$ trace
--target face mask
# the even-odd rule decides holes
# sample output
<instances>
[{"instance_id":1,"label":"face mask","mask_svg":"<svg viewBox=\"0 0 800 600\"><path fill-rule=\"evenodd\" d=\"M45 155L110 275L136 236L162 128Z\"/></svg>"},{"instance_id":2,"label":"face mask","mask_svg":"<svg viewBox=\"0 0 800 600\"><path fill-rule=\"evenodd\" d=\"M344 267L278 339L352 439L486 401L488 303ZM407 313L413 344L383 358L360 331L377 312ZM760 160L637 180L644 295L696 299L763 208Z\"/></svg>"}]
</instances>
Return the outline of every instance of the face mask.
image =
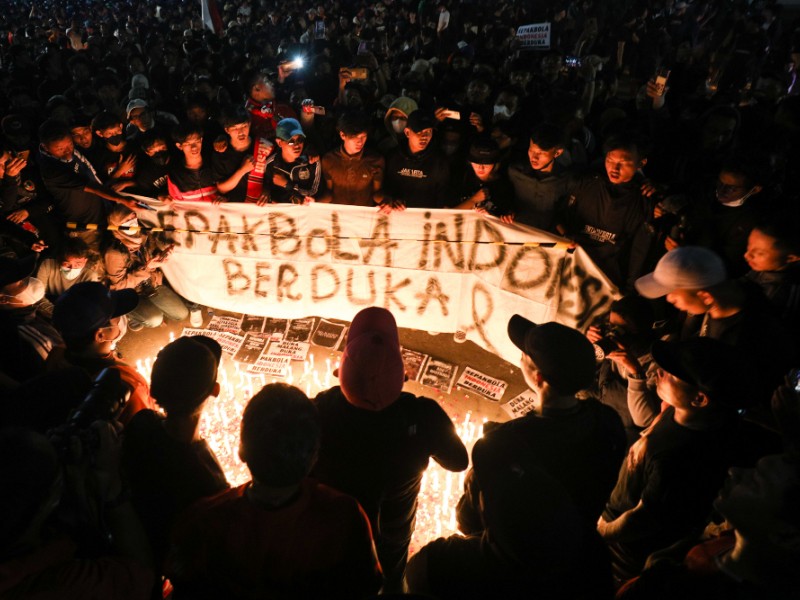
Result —
<instances>
[{"instance_id":1,"label":"face mask","mask_svg":"<svg viewBox=\"0 0 800 600\"><path fill-rule=\"evenodd\" d=\"M118 134L105 138L107 143L114 146L121 144L124 140L124 136L121 134Z\"/></svg>"},{"instance_id":2,"label":"face mask","mask_svg":"<svg viewBox=\"0 0 800 600\"><path fill-rule=\"evenodd\" d=\"M720 197L719 191L716 192L716 196L718 201L724 206L729 207L738 207L743 205L749 197L753 195L755 191L752 189L741 197L737 199L727 201L723 201Z\"/></svg>"},{"instance_id":3,"label":"face mask","mask_svg":"<svg viewBox=\"0 0 800 600\"><path fill-rule=\"evenodd\" d=\"M495 116L500 116L506 118L510 118L512 115L512 113L508 107L503 105L494 105L493 110Z\"/></svg>"},{"instance_id":4,"label":"face mask","mask_svg":"<svg viewBox=\"0 0 800 600\"><path fill-rule=\"evenodd\" d=\"M34 277L27 277L25 286L21 291L14 295L0 294L5 300L2 304L5 307L12 309L34 305L43 299L45 294L45 286L40 280Z\"/></svg>"},{"instance_id":5,"label":"face mask","mask_svg":"<svg viewBox=\"0 0 800 600\"><path fill-rule=\"evenodd\" d=\"M169 159L169 154L166 150L161 152L158 152L151 156L151 158L156 165L162 166L166 165Z\"/></svg>"},{"instance_id":6,"label":"face mask","mask_svg":"<svg viewBox=\"0 0 800 600\"><path fill-rule=\"evenodd\" d=\"M391 123L393 131L396 133L402 133L405 128L407 123L407 119L392 119Z\"/></svg>"},{"instance_id":7,"label":"face mask","mask_svg":"<svg viewBox=\"0 0 800 600\"><path fill-rule=\"evenodd\" d=\"M82 271L82 268L66 268L62 267L60 270L63 277L68 280L75 280L79 276Z\"/></svg>"},{"instance_id":8,"label":"face mask","mask_svg":"<svg viewBox=\"0 0 800 600\"><path fill-rule=\"evenodd\" d=\"M117 345L127 332L128 326L127 316L124 315L119 318L118 325L119 333L115 338L111 340L111 346L112 350L116 349Z\"/></svg>"}]
</instances>

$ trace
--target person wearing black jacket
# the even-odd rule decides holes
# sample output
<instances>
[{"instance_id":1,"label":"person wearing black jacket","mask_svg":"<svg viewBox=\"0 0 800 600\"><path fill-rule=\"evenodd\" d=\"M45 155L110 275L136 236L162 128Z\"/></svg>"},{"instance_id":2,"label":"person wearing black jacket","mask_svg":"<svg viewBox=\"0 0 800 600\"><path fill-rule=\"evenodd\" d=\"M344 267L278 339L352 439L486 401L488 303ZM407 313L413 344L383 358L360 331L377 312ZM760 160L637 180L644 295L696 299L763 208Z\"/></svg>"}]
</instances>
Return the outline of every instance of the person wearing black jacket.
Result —
<instances>
[{"instance_id":1,"label":"person wearing black jacket","mask_svg":"<svg viewBox=\"0 0 800 600\"><path fill-rule=\"evenodd\" d=\"M649 222L653 208L643 191L644 179L639 170L647 163L640 144L629 136L620 136L608 142L605 159L605 174L589 175L578 182L569 198L558 228L559 232L574 239L613 283L626 291L633 289L633 283L644 271L654 241Z\"/></svg>"},{"instance_id":2,"label":"person wearing black jacket","mask_svg":"<svg viewBox=\"0 0 800 600\"><path fill-rule=\"evenodd\" d=\"M396 149L387 156L384 189L384 205L399 210L406 208L442 208L448 204L449 196L448 188L449 168L445 157L431 145L435 121L433 115L421 110L417 110L410 114L404 132L409 143Z\"/></svg>"}]
</instances>

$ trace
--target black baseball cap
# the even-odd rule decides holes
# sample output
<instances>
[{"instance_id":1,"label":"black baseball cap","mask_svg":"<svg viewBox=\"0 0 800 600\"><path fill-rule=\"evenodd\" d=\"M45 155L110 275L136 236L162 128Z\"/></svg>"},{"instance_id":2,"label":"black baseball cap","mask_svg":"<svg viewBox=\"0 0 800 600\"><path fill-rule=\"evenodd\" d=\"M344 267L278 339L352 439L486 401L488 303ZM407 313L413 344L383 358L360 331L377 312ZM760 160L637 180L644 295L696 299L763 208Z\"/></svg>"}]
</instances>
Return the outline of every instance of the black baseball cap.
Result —
<instances>
[{"instance_id":1,"label":"black baseball cap","mask_svg":"<svg viewBox=\"0 0 800 600\"><path fill-rule=\"evenodd\" d=\"M420 133L426 129L431 129L435 127L436 121L432 113L421 109L417 109L408 116L407 127L416 133Z\"/></svg>"},{"instance_id":2,"label":"black baseball cap","mask_svg":"<svg viewBox=\"0 0 800 600\"><path fill-rule=\"evenodd\" d=\"M565 394L573 394L591 386L594 381L596 360L594 349L586 337L577 330L555 322L550 322L538 325L520 315L513 315L508 324L508 334L511 341L531 359L542 374L544 380L559 392Z\"/></svg>"},{"instance_id":3,"label":"black baseball cap","mask_svg":"<svg viewBox=\"0 0 800 600\"><path fill-rule=\"evenodd\" d=\"M111 290L99 282L81 282L74 285L58 297L54 305L53 316L53 323L62 335L66 337L79 337L87 335L108 324L111 319L126 314L136 308L138 304L138 295L134 289Z\"/></svg>"}]
</instances>

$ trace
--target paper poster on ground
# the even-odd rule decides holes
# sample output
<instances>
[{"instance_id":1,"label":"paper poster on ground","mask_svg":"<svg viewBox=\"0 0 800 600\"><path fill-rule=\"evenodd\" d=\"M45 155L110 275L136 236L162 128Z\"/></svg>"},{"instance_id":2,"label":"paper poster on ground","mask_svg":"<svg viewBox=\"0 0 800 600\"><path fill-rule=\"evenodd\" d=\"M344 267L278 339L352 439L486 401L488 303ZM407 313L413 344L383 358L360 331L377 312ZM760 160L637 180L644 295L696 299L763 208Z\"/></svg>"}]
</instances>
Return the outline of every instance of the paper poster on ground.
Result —
<instances>
[{"instance_id":1,"label":"paper poster on ground","mask_svg":"<svg viewBox=\"0 0 800 600\"><path fill-rule=\"evenodd\" d=\"M238 333L241 329L241 318L239 317L223 315L216 315L211 318L206 329L213 331L224 331L232 333Z\"/></svg>"},{"instance_id":2,"label":"paper poster on ground","mask_svg":"<svg viewBox=\"0 0 800 600\"><path fill-rule=\"evenodd\" d=\"M406 348L401 347L401 352L405 368L406 375L410 381L418 381L420 373L425 363L429 357L429 355Z\"/></svg>"},{"instance_id":3,"label":"paper poster on ground","mask_svg":"<svg viewBox=\"0 0 800 600\"><path fill-rule=\"evenodd\" d=\"M251 364L256 363L259 358L263 353L269 342L269 338L262 335L246 334L240 348L237 353L233 356L233 360L244 363Z\"/></svg>"},{"instance_id":4,"label":"paper poster on ground","mask_svg":"<svg viewBox=\"0 0 800 600\"><path fill-rule=\"evenodd\" d=\"M290 322L285 338L286 341L295 342L307 342L310 338L314 323L314 318L295 319Z\"/></svg>"},{"instance_id":5,"label":"paper poster on ground","mask_svg":"<svg viewBox=\"0 0 800 600\"><path fill-rule=\"evenodd\" d=\"M420 384L437 389L445 393L450 393L458 369L457 365L434 359L429 359L425 365L420 376Z\"/></svg>"},{"instance_id":6,"label":"paper poster on ground","mask_svg":"<svg viewBox=\"0 0 800 600\"><path fill-rule=\"evenodd\" d=\"M272 341L278 341L283 340L286 335L287 327L288 329L289 320L284 318L278 318L266 317L262 330L262 334L270 336Z\"/></svg>"},{"instance_id":7,"label":"paper poster on ground","mask_svg":"<svg viewBox=\"0 0 800 600\"><path fill-rule=\"evenodd\" d=\"M288 357L278 356L262 355L254 364L249 366L248 372L258 374L262 374L268 376L285 378L288 374L290 368L291 359Z\"/></svg>"},{"instance_id":8,"label":"paper poster on ground","mask_svg":"<svg viewBox=\"0 0 800 600\"><path fill-rule=\"evenodd\" d=\"M207 330L203 333L218 342L222 348L222 350L232 356L236 354L244 341L244 336L226 331Z\"/></svg>"},{"instance_id":9,"label":"paper poster on ground","mask_svg":"<svg viewBox=\"0 0 800 600\"><path fill-rule=\"evenodd\" d=\"M288 357L290 360L301 361L305 360L308 354L310 346L309 342L300 342L286 340L278 342L271 342L267 355L275 357Z\"/></svg>"},{"instance_id":10,"label":"paper poster on ground","mask_svg":"<svg viewBox=\"0 0 800 600\"><path fill-rule=\"evenodd\" d=\"M347 328L347 324L343 323L338 323L325 319L321 319L312 337L312 343L318 346L332 349L337 347L341 341Z\"/></svg>"},{"instance_id":11,"label":"paper poster on ground","mask_svg":"<svg viewBox=\"0 0 800 600\"><path fill-rule=\"evenodd\" d=\"M243 315L240 324L240 330L244 333L261 333L263 330L265 319L263 316Z\"/></svg>"},{"instance_id":12,"label":"paper poster on ground","mask_svg":"<svg viewBox=\"0 0 800 600\"><path fill-rule=\"evenodd\" d=\"M475 392L493 401L499 401L502 397L508 385L505 381L487 375L467 366L461 375L457 383L459 387Z\"/></svg>"},{"instance_id":13,"label":"paper poster on ground","mask_svg":"<svg viewBox=\"0 0 800 600\"><path fill-rule=\"evenodd\" d=\"M535 407L537 403L537 395L531 390L526 390L500 407L513 419L520 417L532 411Z\"/></svg>"}]
</instances>

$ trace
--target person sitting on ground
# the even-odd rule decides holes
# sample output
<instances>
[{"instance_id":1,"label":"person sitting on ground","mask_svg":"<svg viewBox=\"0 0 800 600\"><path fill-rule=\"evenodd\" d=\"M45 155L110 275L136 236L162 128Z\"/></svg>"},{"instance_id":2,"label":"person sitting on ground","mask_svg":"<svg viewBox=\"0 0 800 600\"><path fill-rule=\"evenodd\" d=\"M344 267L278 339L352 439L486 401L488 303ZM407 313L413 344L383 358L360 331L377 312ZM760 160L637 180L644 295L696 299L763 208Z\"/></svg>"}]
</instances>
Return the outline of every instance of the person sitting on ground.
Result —
<instances>
[{"instance_id":1,"label":"person sitting on ground","mask_svg":"<svg viewBox=\"0 0 800 600\"><path fill-rule=\"evenodd\" d=\"M117 344L126 333L128 328L126 315L136 307L139 298L133 289L110 290L99 282L81 282L71 287L55 301L53 315L53 323L63 338L65 347L59 348L48 356L47 370L54 371L75 366L82 368L93 380L103 369L112 368L118 371L122 380L132 391L118 419L126 425L138 411L148 408L153 410L156 405L150 396L148 383L136 369L121 360L116 352Z\"/></svg>"},{"instance_id":2,"label":"person sitting on ground","mask_svg":"<svg viewBox=\"0 0 800 600\"><path fill-rule=\"evenodd\" d=\"M209 337L180 337L160 350L153 365L150 381L151 395L166 413L165 417L152 410L142 410L136 414L126 428L122 449L122 464L130 485L133 503L142 520L153 550L156 567L161 568L168 549L169 533L178 515L197 500L221 492L229 487L226 477L216 457L199 433L200 419L207 399L218 395L220 386L217 380L218 363L222 350L218 343Z\"/></svg>"},{"instance_id":3,"label":"person sitting on ground","mask_svg":"<svg viewBox=\"0 0 800 600\"><path fill-rule=\"evenodd\" d=\"M45 296L51 302L72 286L83 281L100 281L104 273L97 256L81 238L66 237L61 245L58 255L53 258L43 258L38 265L36 276L45 286Z\"/></svg>"},{"instance_id":4,"label":"person sitting on ground","mask_svg":"<svg viewBox=\"0 0 800 600\"><path fill-rule=\"evenodd\" d=\"M431 457L449 471L463 471L468 465L467 451L457 434L452 421L436 401L402 391L405 375L396 322L389 310L371 306L359 312L352 321L338 373L340 385L320 393L315 400L321 417L322 437L318 463L311 474L317 479L357 498L369 517L375 534L379 557L387 579L384 592L400 590L410 542L413 533L418 495L423 475Z\"/></svg>"},{"instance_id":5,"label":"person sitting on ground","mask_svg":"<svg viewBox=\"0 0 800 600\"><path fill-rule=\"evenodd\" d=\"M367 518L356 500L307 477L318 452L320 440L319 415L313 403L298 389L286 384L276 383L265 386L247 404L242 418L240 456L250 470L252 481L198 502L185 513L174 529L167 573L174 586L176 600L185 598L200 599L269 597L302 598L363 598L378 591L382 578Z\"/></svg>"},{"instance_id":6,"label":"person sitting on ground","mask_svg":"<svg viewBox=\"0 0 800 600\"><path fill-rule=\"evenodd\" d=\"M140 226L136 213L124 207L113 207L108 216L109 229L102 247L102 253L107 279L111 288L115 290L128 289L135 290L139 297L139 303L130 316L131 329L135 331L145 327L151 328L160 326L165 318L176 321L185 320L189 315L189 310L182 298L175 293L164 280L164 275L160 268L169 258L174 246L158 236L149 233Z\"/></svg>"}]
</instances>

